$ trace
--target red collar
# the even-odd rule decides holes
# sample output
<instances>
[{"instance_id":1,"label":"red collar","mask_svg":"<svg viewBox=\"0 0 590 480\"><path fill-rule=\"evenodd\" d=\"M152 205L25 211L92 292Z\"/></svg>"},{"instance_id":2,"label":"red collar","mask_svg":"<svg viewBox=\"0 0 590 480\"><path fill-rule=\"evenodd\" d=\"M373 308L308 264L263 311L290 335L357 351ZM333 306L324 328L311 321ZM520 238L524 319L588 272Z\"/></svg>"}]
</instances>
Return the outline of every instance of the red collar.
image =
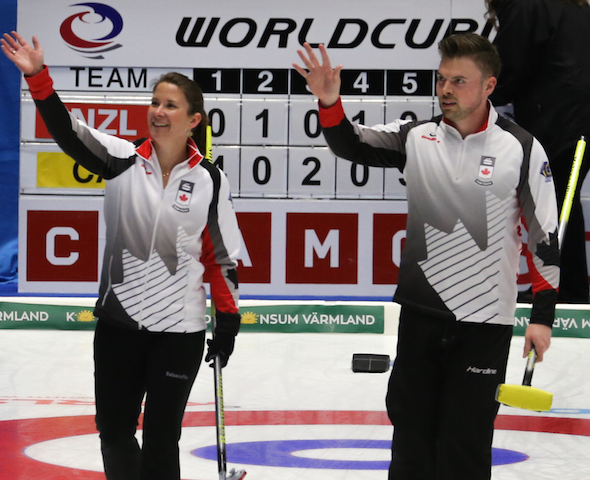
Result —
<instances>
[{"instance_id":1,"label":"red collar","mask_svg":"<svg viewBox=\"0 0 590 480\"><path fill-rule=\"evenodd\" d=\"M193 139L188 137L187 144L189 152L189 155L187 159L189 168L193 168L195 166L199 164L204 157L200 152ZM142 143L136 150L138 154L149 161L152 153L153 147L153 138L148 138L148 140Z\"/></svg>"},{"instance_id":2,"label":"red collar","mask_svg":"<svg viewBox=\"0 0 590 480\"><path fill-rule=\"evenodd\" d=\"M188 144L189 152L188 163L190 168L192 168L201 162L204 157L200 152L193 139L189 137L187 144Z\"/></svg>"}]
</instances>

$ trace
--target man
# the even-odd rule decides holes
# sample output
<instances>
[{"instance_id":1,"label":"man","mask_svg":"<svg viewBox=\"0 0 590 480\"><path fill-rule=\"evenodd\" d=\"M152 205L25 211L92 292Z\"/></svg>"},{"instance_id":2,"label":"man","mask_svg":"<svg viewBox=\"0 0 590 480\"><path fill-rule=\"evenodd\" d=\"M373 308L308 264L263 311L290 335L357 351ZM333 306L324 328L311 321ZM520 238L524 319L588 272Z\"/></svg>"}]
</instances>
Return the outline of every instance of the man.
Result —
<instances>
[{"instance_id":1,"label":"man","mask_svg":"<svg viewBox=\"0 0 590 480\"><path fill-rule=\"evenodd\" d=\"M519 265L521 215L528 230L529 248L532 254L535 297L525 339L525 356L534 346L541 362L550 342L559 275L559 255L557 239L557 211L554 189L546 155L538 141L518 126L499 116L488 99L496 84L501 65L495 48L488 40L474 33L448 36L439 45L441 60L437 75L436 91L443 115L428 121L399 121L371 128L351 124L344 114L339 95L341 66L332 69L326 49L320 44L321 64L308 44L298 52L307 69L294 65L319 100L320 120L328 144L336 155L366 165L400 168L406 176L408 205L407 234L394 301L402 305L396 358L389 385L386 408L394 427L390 480L486 480L490 478L493 425L499 406L495 399L496 387L504 382L517 294L516 279Z\"/></svg>"}]
</instances>

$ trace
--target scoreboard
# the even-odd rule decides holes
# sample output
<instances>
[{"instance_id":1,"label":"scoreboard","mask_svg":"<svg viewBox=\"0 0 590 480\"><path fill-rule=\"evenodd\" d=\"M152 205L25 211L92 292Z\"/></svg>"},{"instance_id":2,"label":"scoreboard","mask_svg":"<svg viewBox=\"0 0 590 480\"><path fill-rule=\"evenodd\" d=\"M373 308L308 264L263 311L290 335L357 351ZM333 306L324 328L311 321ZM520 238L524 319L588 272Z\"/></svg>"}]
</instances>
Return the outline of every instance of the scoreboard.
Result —
<instances>
[{"instance_id":1,"label":"scoreboard","mask_svg":"<svg viewBox=\"0 0 590 480\"><path fill-rule=\"evenodd\" d=\"M213 162L228 175L242 237L238 271L241 295L248 298L390 299L394 292L405 235L406 208L404 178L398 170L362 166L337 158L326 146L318 119L317 99L308 91L305 80L291 67L303 42L325 43L333 64L343 63L341 92L344 108L351 121L369 125L385 124L396 119L428 119L440 112L433 87L439 59L436 45L446 34L470 30L490 37L494 32L484 17L484 3L471 0L387 0L355 1L301 0L295 4L271 2L267 0L210 2L194 8L194 1L169 2L164 16L159 2L147 0L139 11L132 1L72 4L64 0L47 0L43 17L31 13L38 9L35 0L18 0L18 31L28 39L35 33L41 41L55 87L67 108L78 118L97 130L131 140L147 136L146 114L154 81L171 70L193 78L203 88L212 134ZM76 164L51 140L23 81L21 103L19 238L19 292L97 294L105 237L103 210L104 180Z\"/></svg>"},{"instance_id":2,"label":"scoreboard","mask_svg":"<svg viewBox=\"0 0 590 480\"><path fill-rule=\"evenodd\" d=\"M399 172L361 166L337 158L326 148L318 117L317 100L309 93L304 79L294 69L194 69L193 78L203 87L215 145L214 160L229 176L233 191L237 197L284 198L342 198L401 199L406 196ZM352 121L367 124L382 124L397 118L430 118L437 108L433 100L434 70L407 71L385 70L343 70L341 91L346 112Z\"/></svg>"},{"instance_id":3,"label":"scoreboard","mask_svg":"<svg viewBox=\"0 0 590 480\"><path fill-rule=\"evenodd\" d=\"M405 233L405 188L402 174L397 169L369 168L337 158L325 145L318 118L317 100L308 91L302 77L294 69L193 69L179 69L202 86L211 127L214 163L228 175L242 234L242 255L239 268L242 295L247 296L353 298L390 298L397 281L397 271ZM23 275L18 286L21 291L96 293L105 233L101 215L105 180L85 170L64 154L52 140L26 89L22 99L21 157L21 250L27 254L19 256ZM433 94L434 70L399 71L393 70L343 70L342 101L351 121L378 125L399 118L429 118L438 111ZM93 128L131 140L147 136L146 113L151 99L150 86L165 70L143 69L127 76L142 79L133 93L57 90L69 111ZM56 85L67 88L81 72L72 68L50 67ZM97 213L91 229L82 219L88 219L89 212ZM387 251L386 260L374 255L374 249ZM77 250L92 247L95 255ZM373 235L375 224L384 235ZM107 70L103 78L113 78L112 71ZM364 248L365 241L374 247Z\"/></svg>"},{"instance_id":4,"label":"scoreboard","mask_svg":"<svg viewBox=\"0 0 590 480\"><path fill-rule=\"evenodd\" d=\"M227 173L234 198L280 198L287 199L308 198L337 199L405 199L405 189L402 175L398 170L361 166L335 157L326 146L319 123L317 101L309 92L303 78L293 69L196 69L181 70L201 85L210 122L213 146L213 162ZM427 119L440 112L434 95L434 70L342 70L342 97L345 110L351 121L369 125L383 124L399 118L414 119ZM144 78L145 91L137 91L132 94L58 91L67 108L81 120L98 130L132 140L148 134L145 118L151 98L148 79L156 80L163 69L144 69L136 75ZM58 151L37 112L30 96L25 90L22 102L21 190L25 193L41 193L51 182L39 174L37 167L59 156L38 155L49 150ZM68 83L60 79L74 76L71 69L55 67L50 70L57 83ZM72 193L75 183L54 184L51 193ZM78 166L72 166L83 190L75 193L85 194L88 186L81 179ZM91 183L90 175L86 174L87 183ZM58 190L63 186L66 192Z\"/></svg>"}]
</instances>

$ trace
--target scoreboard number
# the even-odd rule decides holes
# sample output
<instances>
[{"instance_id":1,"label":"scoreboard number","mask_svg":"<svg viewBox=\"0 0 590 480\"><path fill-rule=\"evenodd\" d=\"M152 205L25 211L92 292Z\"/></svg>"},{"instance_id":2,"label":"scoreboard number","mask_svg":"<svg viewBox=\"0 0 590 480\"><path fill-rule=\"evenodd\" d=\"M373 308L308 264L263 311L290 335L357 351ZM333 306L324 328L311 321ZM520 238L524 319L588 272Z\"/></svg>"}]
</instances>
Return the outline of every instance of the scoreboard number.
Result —
<instances>
[{"instance_id":1,"label":"scoreboard number","mask_svg":"<svg viewBox=\"0 0 590 480\"><path fill-rule=\"evenodd\" d=\"M241 147L240 176L240 195L246 197L261 197L286 198L287 194L287 148L283 147Z\"/></svg>"},{"instance_id":2,"label":"scoreboard number","mask_svg":"<svg viewBox=\"0 0 590 480\"><path fill-rule=\"evenodd\" d=\"M212 97L205 96L205 108L207 111L211 128L212 140L214 146L223 145L238 145L241 140L241 113L240 98L228 96L226 98Z\"/></svg>"},{"instance_id":3,"label":"scoreboard number","mask_svg":"<svg viewBox=\"0 0 590 480\"><path fill-rule=\"evenodd\" d=\"M272 93L273 89L271 85L273 80L273 73L268 70L264 70L258 74L258 78L261 82L258 87L257 91L261 93Z\"/></svg>"},{"instance_id":4,"label":"scoreboard number","mask_svg":"<svg viewBox=\"0 0 590 480\"><path fill-rule=\"evenodd\" d=\"M341 159L337 159L336 164L336 198L359 199L379 199L383 198L383 174L384 169L379 167L369 167Z\"/></svg>"},{"instance_id":5,"label":"scoreboard number","mask_svg":"<svg viewBox=\"0 0 590 480\"><path fill-rule=\"evenodd\" d=\"M320 137L322 131L319 119L319 112L316 110L309 110L305 115L303 128L308 138L314 139Z\"/></svg>"},{"instance_id":6,"label":"scoreboard number","mask_svg":"<svg viewBox=\"0 0 590 480\"><path fill-rule=\"evenodd\" d=\"M267 99L260 99L242 98L241 125L241 145L288 145L288 132L287 134L288 116L288 98L280 99L275 98Z\"/></svg>"},{"instance_id":7,"label":"scoreboard number","mask_svg":"<svg viewBox=\"0 0 590 480\"><path fill-rule=\"evenodd\" d=\"M290 198L334 198L335 194L335 157L326 146L318 148L304 148L290 149L289 153L288 192Z\"/></svg>"},{"instance_id":8,"label":"scoreboard number","mask_svg":"<svg viewBox=\"0 0 590 480\"><path fill-rule=\"evenodd\" d=\"M420 96L431 97L435 94L434 89L434 70L416 70L412 71L398 70L386 70L386 94L389 96Z\"/></svg>"},{"instance_id":9,"label":"scoreboard number","mask_svg":"<svg viewBox=\"0 0 590 480\"><path fill-rule=\"evenodd\" d=\"M381 70L341 70L341 95L367 96L383 96L385 93L385 72Z\"/></svg>"}]
</instances>

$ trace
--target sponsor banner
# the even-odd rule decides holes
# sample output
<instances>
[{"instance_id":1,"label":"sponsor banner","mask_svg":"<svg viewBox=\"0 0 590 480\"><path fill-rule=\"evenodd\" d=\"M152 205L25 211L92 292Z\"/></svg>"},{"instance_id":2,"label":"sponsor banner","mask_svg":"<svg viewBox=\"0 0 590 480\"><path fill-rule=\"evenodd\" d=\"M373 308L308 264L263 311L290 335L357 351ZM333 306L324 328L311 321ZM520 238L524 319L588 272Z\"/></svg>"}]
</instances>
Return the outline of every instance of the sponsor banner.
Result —
<instances>
[{"instance_id":1,"label":"sponsor banner","mask_svg":"<svg viewBox=\"0 0 590 480\"><path fill-rule=\"evenodd\" d=\"M233 199L242 236L238 268L241 296L253 298L267 298L273 296L281 298L366 299L389 300L394 292L396 277L373 281L373 261L398 268L405 228L406 203L401 201L361 201L339 202L328 201ZM69 197L33 195L22 195L20 205L19 254L19 292L74 294L97 294L105 239L102 197ZM390 220L399 230L386 228L378 241L372 234ZM373 221L376 214L381 215L381 223Z\"/></svg>"},{"instance_id":2,"label":"sponsor banner","mask_svg":"<svg viewBox=\"0 0 590 480\"><path fill-rule=\"evenodd\" d=\"M94 330L96 319L93 314L93 308L86 306L56 305L52 305L29 303L5 302L0 300L0 329L48 329L71 330Z\"/></svg>"},{"instance_id":3,"label":"sponsor banner","mask_svg":"<svg viewBox=\"0 0 590 480\"><path fill-rule=\"evenodd\" d=\"M297 303L244 301L240 309L241 317L241 332L257 333L350 333L397 334L396 326L399 309L394 304L377 302L365 303L346 302L322 303L305 302ZM6 298L0 299L0 329L50 329L73 330L93 330L97 320L93 314L94 299L62 299L60 304L21 302ZM590 308L578 307L562 307L558 305L552 335L555 337L590 338ZM530 319L530 308L519 305L515 313L514 336L523 336ZM206 313L206 319L210 331L211 315L209 306Z\"/></svg>"},{"instance_id":4,"label":"sponsor banner","mask_svg":"<svg viewBox=\"0 0 590 480\"><path fill-rule=\"evenodd\" d=\"M351 303L334 305L319 304L315 305L281 305L241 307L241 331L247 332L294 333L384 333L385 317L384 306L355 305Z\"/></svg>"},{"instance_id":5,"label":"sponsor banner","mask_svg":"<svg viewBox=\"0 0 590 480\"><path fill-rule=\"evenodd\" d=\"M238 268L241 295L247 298L306 298L374 300L389 300L395 291L405 238L406 201L359 201L337 202L326 200L279 200L233 199L242 236ZM19 292L74 294L97 294L99 274L105 240L102 197L72 197L23 195L20 203ZM524 268L518 282L521 288L526 288L529 277Z\"/></svg>"},{"instance_id":6,"label":"sponsor banner","mask_svg":"<svg viewBox=\"0 0 590 480\"><path fill-rule=\"evenodd\" d=\"M296 3L286 2L225 0L218 2L168 2L162 16L162 4L153 0L146 0L139 11L135 2L106 0L92 3L74 3L64 0L44 0L43 15L34 15L38 10L38 0L18 0L18 31L28 39L35 33L44 47L47 65L87 66L86 76L92 77L92 68L109 67L193 67L195 63L213 68L242 68L258 65L281 68L296 60L296 50L306 41L314 45L324 43L333 53L333 64L346 63L357 68L382 67L383 59L412 68L431 68L438 59L437 44L444 36L457 32L474 31L491 37L495 33L484 17L484 1L459 0L382 0L366 3L353 0L341 0L336 10L330 1L302 0ZM113 83L126 81L125 76L112 76L107 79Z\"/></svg>"},{"instance_id":7,"label":"sponsor banner","mask_svg":"<svg viewBox=\"0 0 590 480\"><path fill-rule=\"evenodd\" d=\"M241 307L241 332L286 333L371 333L380 334L384 333L385 319L385 307L381 305L358 305L352 304L332 304L254 305ZM97 320L93 313L93 306L54 305L0 301L0 329L51 329L74 330L93 330ZM208 307L206 318L210 331L211 311Z\"/></svg>"},{"instance_id":8,"label":"sponsor banner","mask_svg":"<svg viewBox=\"0 0 590 480\"><path fill-rule=\"evenodd\" d=\"M406 233L405 228L407 203L403 201L359 201L337 202L326 200L279 200L233 199L242 236L238 268L241 295L246 298L301 298L336 300L390 300L395 291ZM99 274L105 240L102 197L74 197L23 195L20 202L19 247L19 292L74 294L97 294ZM524 257L521 257L523 266L518 282L522 290L530 281Z\"/></svg>"},{"instance_id":9,"label":"sponsor banner","mask_svg":"<svg viewBox=\"0 0 590 480\"><path fill-rule=\"evenodd\" d=\"M552 336L557 337L590 338L590 308L584 307L566 307L562 305L557 305L552 331ZM530 307L524 307L520 304L515 313L515 324L514 335L524 335L526 328L530 321Z\"/></svg>"},{"instance_id":10,"label":"sponsor banner","mask_svg":"<svg viewBox=\"0 0 590 480\"><path fill-rule=\"evenodd\" d=\"M103 197L68 197L35 195L31 196L21 195L19 205L19 292L50 293L57 293L69 295L84 294L94 294L98 293L99 267L102 262L106 230L102 213Z\"/></svg>"},{"instance_id":11,"label":"sponsor banner","mask_svg":"<svg viewBox=\"0 0 590 480\"><path fill-rule=\"evenodd\" d=\"M26 274L27 281L42 282L60 281L73 282L98 282L98 230L99 216L97 211L66 211L38 210L27 212L27 222L28 230L26 252L27 265ZM45 245L39 245L39 239L45 239Z\"/></svg>"},{"instance_id":12,"label":"sponsor banner","mask_svg":"<svg viewBox=\"0 0 590 480\"><path fill-rule=\"evenodd\" d=\"M243 230L245 249L241 253L242 265L247 259L244 253L259 250L260 261L264 260L263 254L271 259L267 271L270 283L264 284L253 276L247 279L252 283L245 284L240 280L241 294L247 297L260 298L276 295L280 298L334 298L390 300L395 290L395 282L379 284L373 281L374 258L388 265L399 263L401 242L392 238L399 232L390 230L382 234L381 241L376 238L377 230L381 226L373 220L376 215L385 215L403 231L395 239L405 237L405 218L407 205L405 201L387 201L353 200L346 202L336 202L328 200L274 200L234 199L234 203L242 229L242 211L254 216L249 231ZM256 259L250 254L250 261L255 265ZM261 227L261 234L256 235L257 226ZM265 231L270 233L269 238L264 235ZM388 246L389 250L381 248Z\"/></svg>"}]
</instances>

